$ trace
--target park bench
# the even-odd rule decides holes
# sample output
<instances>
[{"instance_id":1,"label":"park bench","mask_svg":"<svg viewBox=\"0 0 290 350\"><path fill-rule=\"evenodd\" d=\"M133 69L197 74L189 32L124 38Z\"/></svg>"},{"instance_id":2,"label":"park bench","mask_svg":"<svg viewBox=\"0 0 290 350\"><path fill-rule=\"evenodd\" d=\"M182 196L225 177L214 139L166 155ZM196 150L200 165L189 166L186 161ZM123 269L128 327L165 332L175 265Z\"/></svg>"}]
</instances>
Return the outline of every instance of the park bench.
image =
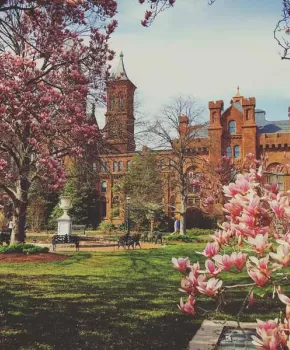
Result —
<instances>
[{"instance_id":1,"label":"park bench","mask_svg":"<svg viewBox=\"0 0 290 350\"><path fill-rule=\"evenodd\" d=\"M151 242L153 243L153 241L156 245L158 242L159 240L162 245L163 235L164 233L157 231L153 231L151 238Z\"/></svg>"},{"instance_id":2,"label":"park bench","mask_svg":"<svg viewBox=\"0 0 290 350\"><path fill-rule=\"evenodd\" d=\"M10 244L11 234L11 230L9 229L5 229L1 231L0 232L0 245L3 245L4 241L8 246Z\"/></svg>"},{"instance_id":3,"label":"park bench","mask_svg":"<svg viewBox=\"0 0 290 350\"><path fill-rule=\"evenodd\" d=\"M141 250L141 246L140 241L141 236L140 234L136 234L132 236L125 235L120 237L117 244L118 245L118 249L121 247L126 248L127 246L128 250L131 246L134 250L137 246L139 246Z\"/></svg>"},{"instance_id":4,"label":"park bench","mask_svg":"<svg viewBox=\"0 0 290 350\"><path fill-rule=\"evenodd\" d=\"M74 235L54 235L52 238L52 245L53 251L55 251L58 244L64 245L67 244L71 245L75 245L76 249L76 251L79 251L79 245L80 239L78 236Z\"/></svg>"}]
</instances>

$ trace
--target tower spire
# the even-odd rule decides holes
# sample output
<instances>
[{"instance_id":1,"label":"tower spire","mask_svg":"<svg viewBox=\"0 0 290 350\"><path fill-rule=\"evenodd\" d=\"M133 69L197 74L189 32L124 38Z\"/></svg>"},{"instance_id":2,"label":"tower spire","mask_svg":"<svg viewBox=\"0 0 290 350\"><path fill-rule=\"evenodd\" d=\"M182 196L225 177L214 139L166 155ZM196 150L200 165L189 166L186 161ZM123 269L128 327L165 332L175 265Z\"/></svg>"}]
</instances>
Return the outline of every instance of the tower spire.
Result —
<instances>
[{"instance_id":1,"label":"tower spire","mask_svg":"<svg viewBox=\"0 0 290 350\"><path fill-rule=\"evenodd\" d=\"M112 78L118 80L129 80L129 79L126 72L124 65L124 60L123 62L124 55L122 51L119 56L120 58L117 67L115 71L112 75Z\"/></svg>"}]
</instances>

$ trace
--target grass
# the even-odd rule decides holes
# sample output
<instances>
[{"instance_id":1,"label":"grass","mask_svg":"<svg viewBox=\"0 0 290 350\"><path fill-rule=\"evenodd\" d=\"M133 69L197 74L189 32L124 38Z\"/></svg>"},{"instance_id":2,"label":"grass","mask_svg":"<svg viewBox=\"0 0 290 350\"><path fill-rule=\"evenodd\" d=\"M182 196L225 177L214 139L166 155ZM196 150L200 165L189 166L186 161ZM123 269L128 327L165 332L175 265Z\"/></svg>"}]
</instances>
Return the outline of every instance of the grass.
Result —
<instances>
[{"instance_id":1,"label":"grass","mask_svg":"<svg viewBox=\"0 0 290 350\"><path fill-rule=\"evenodd\" d=\"M131 250L99 253L74 253L67 261L52 263L0 264L0 310L1 318L0 349L54 349L58 350L91 349L107 350L112 349L135 350L185 349L204 318L199 312L195 318L180 313L176 305L181 294L178 290L180 283L180 274L171 268L171 257L189 256L193 262L201 259L194 252L203 249L204 244L187 244L168 245L164 248L148 250ZM219 313L217 317L226 318L237 313L237 302L244 298L245 294L239 291L233 293L223 313ZM259 301L253 315L246 309L245 320L269 316L272 303ZM203 309L214 307L214 302L203 297L200 305ZM229 280L238 281L239 275L226 276Z\"/></svg>"}]
</instances>

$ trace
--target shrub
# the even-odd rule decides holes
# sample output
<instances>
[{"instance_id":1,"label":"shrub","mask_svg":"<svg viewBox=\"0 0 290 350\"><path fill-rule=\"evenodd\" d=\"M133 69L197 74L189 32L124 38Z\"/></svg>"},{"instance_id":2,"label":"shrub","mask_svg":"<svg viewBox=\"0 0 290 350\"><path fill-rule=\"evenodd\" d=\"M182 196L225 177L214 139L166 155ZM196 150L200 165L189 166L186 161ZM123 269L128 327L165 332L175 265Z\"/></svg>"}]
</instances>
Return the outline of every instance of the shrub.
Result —
<instances>
[{"instance_id":1,"label":"shrub","mask_svg":"<svg viewBox=\"0 0 290 350\"><path fill-rule=\"evenodd\" d=\"M183 235L175 234L173 235L166 235L164 238L168 241L179 241L187 243L193 242L198 243L203 242L203 240L196 236L192 235Z\"/></svg>"},{"instance_id":2,"label":"shrub","mask_svg":"<svg viewBox=\"0 0 290 350\"><path fill-rule=\"evenodd\" d=\"M197 228L194 228L186 230L186 235L202 236L207 235L212 235L214 234L214 230L212 229L205 229Z\"/></svg>"},{"instance_id":3,"label":"shrub","mask_svg":"<svg viewBox=\"0 0 290 350\"><path fill-rule=\"evenodd\" d=\"M115 227L112 223L104 221L103 221L99 224L98 229L98 230L106 232L109 232L115 229Z\"/></svg>"},{"instance_id":4,"label":"shrub","mask_svg":"<svg viewBox=\"0 0 290 350\"><path fill-rule=\"evenodd\" d=\"M30 244L21 243L19 244L14 244L6 246L0 246L0 252L1 254L18 253L32 254L41 253L47 253L49 250L49 248L45 247L41 247Z\"/></svg>"}]
</instances>

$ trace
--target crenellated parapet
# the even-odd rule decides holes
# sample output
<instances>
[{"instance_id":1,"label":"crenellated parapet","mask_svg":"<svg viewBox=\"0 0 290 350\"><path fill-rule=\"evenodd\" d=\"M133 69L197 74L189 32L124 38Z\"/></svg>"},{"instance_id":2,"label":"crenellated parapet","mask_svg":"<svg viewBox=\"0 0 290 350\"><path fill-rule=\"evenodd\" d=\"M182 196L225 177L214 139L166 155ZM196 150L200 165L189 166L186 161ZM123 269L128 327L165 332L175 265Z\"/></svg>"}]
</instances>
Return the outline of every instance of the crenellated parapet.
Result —
<instances>
[{"instance_id":1,"label":"crenellated parapet","mask_svg":"<svg viewBox=\"0 0 290 350\"><path fill-rule=\"evenodd\" d=\"M221 100L217 100L219 101L210 101L208 105L209 106L210 114L210 128L222 127L221 126L221 117L224 106L224 102Z\"/></svg>"},{"instance_id":2,"label":"crenellated parapet","mask_svg":"<svg viewBox=\"0 0 290 350\"><path fill-rule=\"evenodd\" d=\"M289 133L273 133L271 134L262 134L258 135L258 143L260 148L267 149L280 149L287 150L290 145L290 137Z\"/></svg>"}]
</instances>

